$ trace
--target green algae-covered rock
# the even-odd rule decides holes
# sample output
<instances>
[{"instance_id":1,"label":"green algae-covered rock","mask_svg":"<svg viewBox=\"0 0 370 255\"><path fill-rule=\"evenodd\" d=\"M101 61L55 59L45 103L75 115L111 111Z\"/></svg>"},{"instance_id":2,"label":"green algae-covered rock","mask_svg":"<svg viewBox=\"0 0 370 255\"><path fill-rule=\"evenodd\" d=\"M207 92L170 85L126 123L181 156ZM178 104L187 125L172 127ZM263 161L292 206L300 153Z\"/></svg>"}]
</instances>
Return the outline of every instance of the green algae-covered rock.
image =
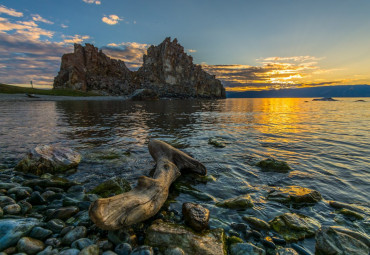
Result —
<instances>
[{"instance_id":1,"label":"green algae-covered rock","mask_svg":"<svg viewBox=\"0 0 370 255\"><path fill-rule=\"evenodd\" d=\"M40 145L33 149L19 162L15 168L16 171L21 171L26 173L30 173L38 175L41 175L45 173L63 173L71 169L76 169L81 160L81 155L69 148L59 146L51 145Z\"/></svg>"},{"instance_id":2,"label":"green algae-covered rock","mask_svg":"<svg viewBox=\"0 0 370 255\"><path fill-rule=\"evenodd\" d=\"M147 229L145 243L150 246L157 247L161 250L166 250L169 246L181 248L186 254L219 255L226 255L225 240L224 229L213 229L208 231L202 232L202 234L197 233L182 225L164 222L161 220L157 220Z\"/></svg>"},{"instance_id":3,"label":"green algae-covered rock","mask_svg":"<svg viewBox=\"0 0 370 255\"><path fill-rule=\"evenodd\" d=\"M124 179L119 177L114 178L106 181L100 184L93 189L90 193L96 194L104 198L111 196L120 194L131 190L131 187L128 181Z\"/></svg>"},{"instance_id":4,"label":"green algae-covered rock","mask_svg":"<svg viewBox=\"0 0 370 255\"><path fill-rule=\"evenodd\" d=\"M230 236L229 238L228 236L226 241L228 246L229 246L236 243L241 243L245 242L239 237L235 236Z\"/></svg>"},{"instance_id":5,"label":"green algae-covered rock","mask_svg":"<svg viewBox=\"0 0 370 255\"><path fill-rule=\"evenodd\" d=\"M270 228L270 224L262 220L255 217L243 216L243 220L247 221L253 227L258 229L269 230Z\"/></svg>"},{"instance_id":6,"label":"green algae-covered rock","mask_svg":"<svg viewBox=\"0 0 370 255\"><path fill-rule=\"evenodd\" d=\"M263 171L268 171L284 173L290 172L288 171L291 170L291 169L287 163L283 161L275 160L277 159L268 158L257 163L256 166L260 167Z\"/></svg>"},{"instance_id":7,"label":"green algae-covered rock","mask_svg":"<svg viewBox=\"0 0 370 255\"><path fill-rule=\"evenodd\" d=\"M364 219L364 215L361 214L357 212L344 208L343 208L338 211L339 213L348 217L353 218L358 220L362 220Z\"/></svg>"},{"instance_id":8,"label":"green algae-covered rock","mask_svg":"<svg viewBox=\"0 0 370 255\"><path fill-rule=\"evenodd\" d=\"M316 232L322 225L316 220L310 217L300 214L290 213L286 213L276 217L271 221L269 222L272 228L277 232L283 236L286 241L292 242L304 239L304 238L314 236Z\"/></svg>"},{"instance_id":9,"label":"green algae-covered rock","mask_svg":"<svg viewBox=\"0 0 370 255\"><path fill-rule=\"evenodd\" d=\"M208 143L209 144L214 146L215 147L220 148L224 148L225 146L225 144L224 143L220 141L215 138L209 138Z\"/></svg>"},{"instance_id":10,"label":"green algae-covered rock","mask_svg":"<svg viewBox=\"0 0 370 255\"><path fill-rule=\"evenodd\" d=\"M250 195L246 194L247 195L243 195L236 197L224 200L216 203L216 206L221 207L233 209L244 209L249 208L254 206L251 198Z\"/></svg>"},{"instance_id":11,"label":"green algae-covered rock","mask_svg":"<svg viewBox=\"0 0 370 255\"><path fill-rule=\"evenodd\" d=\"M267 197L268 200L275 201L282 203L306 204L312 204L317 202L321 200L322 198L321 194L318 191L298 186L289 186L285 187L272 187Z\"/></svg>"}]
</instances>

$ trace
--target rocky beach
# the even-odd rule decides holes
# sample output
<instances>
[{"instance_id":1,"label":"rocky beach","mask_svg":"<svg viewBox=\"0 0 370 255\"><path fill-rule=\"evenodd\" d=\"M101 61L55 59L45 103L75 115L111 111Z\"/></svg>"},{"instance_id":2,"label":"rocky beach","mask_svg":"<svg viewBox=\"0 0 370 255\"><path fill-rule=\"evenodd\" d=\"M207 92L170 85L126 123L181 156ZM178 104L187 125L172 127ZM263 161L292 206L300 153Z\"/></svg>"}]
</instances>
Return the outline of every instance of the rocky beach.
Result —
<instances>
[{"instance_id":1,"label":"rocky beach","mask_svg":"<svg viewBox=\"0 0 370 255\"><path fill-rule=\"evenodd\" d=\"M78 182L68 180L68 176L77 171L81 158L79 153L68 148L44 145L32 149L13 169L1 169L0 180L0 254L35 254L42 255L53 254L74 255L81 254L99 255L147 255L158 254L169 255L192 254L228 254L232 255L251 254L307 255L312 253L296 243L306 238L315 237L315 254L369 254L370 239L365 233L357 232L341 226L330 226L322 225L319 220L297 213L283 213L267 222L256 217L244 216L242 222L233 222L228 229L209 227L210 211L200 203L184 203L181 211L169 209L167 201L151 218L114 230L104 230L96 226L89 216L90 205L99 199L127 193L132 190L130 183L119 177L108 180L89 190ZM265 199L294 207L309 207L322 200L322 196L318 191L298 186L268 187ZM370 208L336 201L325 201L332 212L369 225ZM246 194L215 202L216 207L242 211L254 207L256 202L249 194ZM256 164L265 171L278 172L287 172L291 168L284 162L269 158ZM205 179L213 177L193 174L192 178ZM182 192L180 183L174 182L174 188ZM134 215L141 212L134 209L130 213ZM173 197L171 188L169 196L169 201Z\"/></svg>"}]
</instances>

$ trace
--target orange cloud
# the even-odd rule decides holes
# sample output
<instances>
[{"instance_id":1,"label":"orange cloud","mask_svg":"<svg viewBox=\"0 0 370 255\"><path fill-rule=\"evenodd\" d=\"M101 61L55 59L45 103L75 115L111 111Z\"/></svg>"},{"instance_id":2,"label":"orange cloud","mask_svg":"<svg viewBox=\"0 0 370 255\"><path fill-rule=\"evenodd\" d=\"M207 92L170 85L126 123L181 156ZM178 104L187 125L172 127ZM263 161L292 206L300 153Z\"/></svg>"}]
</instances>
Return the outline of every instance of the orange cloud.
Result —
<instances>
[{"instance_id":1,"label":"orange cloud","mask_svg":"<svg viewBox=\"0 0 370 255\"><path fill-rule=\"evenodd\" d=\"M23 15L23 13L21 12L15 11L17 10L10 8L5 7L7 6L1 5L0 6L0 14L2 13L6 14L10 16L17 17L22 17Z\"/></svg>"},{"instance_id":2,"label":"orange cloud","mask_svg":"<svg viewBox=\"0 0 370 255\"><path fill-rule=\"evenodd\" d=\"M116 25L118 22L123 20L123 19L116 15L112 14L113 15L105 16L102 18L102 21L105 23L109 25Z\"/></svg>"}]
</instances>

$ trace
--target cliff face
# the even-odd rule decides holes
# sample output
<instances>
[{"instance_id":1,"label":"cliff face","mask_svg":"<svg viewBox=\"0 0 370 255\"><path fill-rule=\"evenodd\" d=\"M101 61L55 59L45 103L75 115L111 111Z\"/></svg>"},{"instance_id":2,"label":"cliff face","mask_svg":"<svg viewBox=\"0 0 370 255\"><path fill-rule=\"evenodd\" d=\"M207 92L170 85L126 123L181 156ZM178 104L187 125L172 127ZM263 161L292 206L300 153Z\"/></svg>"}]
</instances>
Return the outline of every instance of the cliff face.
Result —
<instances>
[{"instance_id":1,"label":"cliff face","mask_svg":"<svg viewBox=\"0 0 370 255\"><path fill-rule=\"evenodd\" d=\"M54 80L54 88L67 88L85 91L96 91L103 94L116 95L127 95L140 88L149 88L155 90L160 96L179 97L224 98L225 98L225 90L219 80L215 79L215 76L208 74L198 65L194 65L192 57L186 54L183 47L177 43L176 39L171 42L170 38L166 38L159 46L151 46L143 58L143 65L137 72L133 72L128 69L123 61L112 59L107 56L92 45L88 44L84 47L75 43L74 53L67 54L63 55L62 59L61 68Z\"/></svg>"}]
</instances>

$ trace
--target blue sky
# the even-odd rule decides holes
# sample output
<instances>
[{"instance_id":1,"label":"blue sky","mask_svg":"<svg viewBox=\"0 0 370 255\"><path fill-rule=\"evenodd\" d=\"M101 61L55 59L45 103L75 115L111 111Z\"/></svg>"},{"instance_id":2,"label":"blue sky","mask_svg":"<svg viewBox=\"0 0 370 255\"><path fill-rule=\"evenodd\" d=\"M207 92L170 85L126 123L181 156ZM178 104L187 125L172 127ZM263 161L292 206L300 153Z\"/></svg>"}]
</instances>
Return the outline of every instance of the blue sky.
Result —
<instances>
[{"instance_id":1,"label":"blue sky","mask_svg":"<svg viewBox=\"0 0 370 255\"><path fill-rule=\"evenodd\" d=\"M370 0L323 0L319 1L295 0L262 0L258 1L242 0L223 1L213 0L184 1L94 0L0 0L0 82L14 84L27 84L31 79L40 86L52 86L52 80L59 68L61 54L72 51L73 43L92 43L112 57L123 59L132 70L138 68L147 47L152 44L158 44L168 37L177 38L197 64L202 64L206 70L214 74L223 81L228 90L254 90L289 87L354 84L370 84Z\"/></svg>"}]
</instances>

